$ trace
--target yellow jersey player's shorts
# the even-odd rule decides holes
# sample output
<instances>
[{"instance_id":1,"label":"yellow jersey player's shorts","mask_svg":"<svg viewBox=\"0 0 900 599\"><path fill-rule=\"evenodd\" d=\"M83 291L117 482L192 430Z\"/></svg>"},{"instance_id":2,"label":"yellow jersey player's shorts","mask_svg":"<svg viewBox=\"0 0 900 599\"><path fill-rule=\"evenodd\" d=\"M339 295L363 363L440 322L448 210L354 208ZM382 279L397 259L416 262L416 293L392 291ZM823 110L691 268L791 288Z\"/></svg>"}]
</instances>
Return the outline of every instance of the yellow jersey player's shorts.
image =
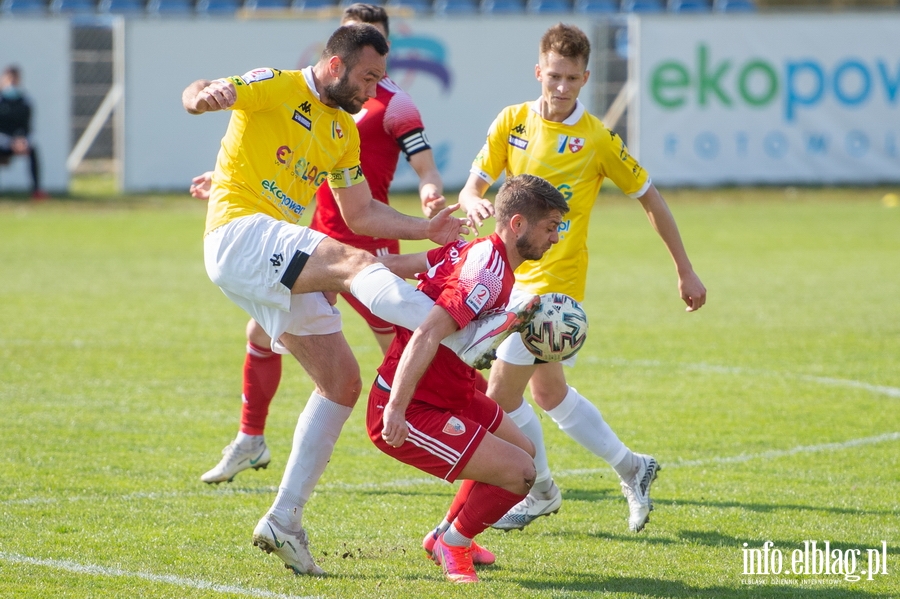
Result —
<instances>
[{"instance_id":1,"label":"yellow jersey player's shorts","mask_svg":"<svg viewBox=\"0 0 900 599\"><path fill-rule=\"evenodd\" d=\"M329 303L321 292L292 294L291 289L307 260L326 236L307 227L289 223L263 214L256 214L232 220L208 233L204 239L204 260L208 276L228 297L257 321L272 339L272 350L283 354L290 353L278 340L283 333L299 336L332 334L341 331L341 317L339 311Z\"/></svg>"}]
</instances>

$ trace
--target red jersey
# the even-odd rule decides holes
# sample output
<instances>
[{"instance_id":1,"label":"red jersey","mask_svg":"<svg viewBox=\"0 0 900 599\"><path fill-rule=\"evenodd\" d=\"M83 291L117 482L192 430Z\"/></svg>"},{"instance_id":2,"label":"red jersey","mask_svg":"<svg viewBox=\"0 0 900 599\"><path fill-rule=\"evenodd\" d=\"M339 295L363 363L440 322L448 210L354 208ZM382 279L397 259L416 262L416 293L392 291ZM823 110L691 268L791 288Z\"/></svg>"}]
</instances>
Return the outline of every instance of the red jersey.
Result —
<instances>
[{"instance_id":1,"label":"red jersey","mask_svg":"<svg viewBox=\"0 0 900 599\"><path fill-rule=\"evenodd\" d=\"M469 241L458 241L429 251L427 255L429 271L417 275L420 281L418 288L448 312L461 328L478 317L501 310L507 305L514 282L514 270L509 263L505 247L501 239L495 233L487 237ZM452 350L440 344L434 359L418 384L414 399L440 407L457 409L470 403L476 388L477 371L464 363ZM399 359L413 333L407 329L396 327L396 335L378 372L391 386Z\"/></svg>"},{"instance_id":2,"label":"red jersey","mask_svg":"<svg viewBox=\"0 0 900 599\"><path fill-rule=\"evenodd\" d=\"M400 152L404 152L408 158L416 153L430 148L424 135L424 128L420 114L410 96L385 76L378 84L375 97L368 100L359 113L353 116L359 131L361 144L360 159L363 171L374 198L388 204L388 191L396 170ZM328 185L321 185L316 194L317 205L309 227L346 244L373 252L388 245L384 239L354 234L344 221Z\"/></svg>"}]
</instances>

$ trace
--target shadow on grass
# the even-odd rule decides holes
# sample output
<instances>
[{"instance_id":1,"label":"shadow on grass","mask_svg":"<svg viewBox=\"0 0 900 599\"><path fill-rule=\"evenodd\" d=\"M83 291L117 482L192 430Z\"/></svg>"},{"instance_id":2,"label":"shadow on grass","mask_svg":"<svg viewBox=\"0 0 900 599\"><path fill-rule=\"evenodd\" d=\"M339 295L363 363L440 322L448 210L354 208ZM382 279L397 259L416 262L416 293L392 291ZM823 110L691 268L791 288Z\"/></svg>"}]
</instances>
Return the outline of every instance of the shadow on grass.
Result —
<instances>
[{"instance_id":1,"label":"shadow on grass","mask_svg":"<svg viewBox=\"0 0 900 599\"><path fill-rule=\"evenodd\" d=\"M547 591L548 596L561 590L569 592L588 592L627 593L645 597L653 597L703 599L713 599L775 597L807 597L817 599L889 599L889 595L870 593L854 588L848 588L848 584L838 584L833 587L825 588L786 584L744 585L736 588L724 586L698 587L675 581L646 578L622 577L603 578L581 575L574 583L569 575L563 580L536 582L532 580L518 580L517 583L526 588Z\"/></svg>"}]
</instances>

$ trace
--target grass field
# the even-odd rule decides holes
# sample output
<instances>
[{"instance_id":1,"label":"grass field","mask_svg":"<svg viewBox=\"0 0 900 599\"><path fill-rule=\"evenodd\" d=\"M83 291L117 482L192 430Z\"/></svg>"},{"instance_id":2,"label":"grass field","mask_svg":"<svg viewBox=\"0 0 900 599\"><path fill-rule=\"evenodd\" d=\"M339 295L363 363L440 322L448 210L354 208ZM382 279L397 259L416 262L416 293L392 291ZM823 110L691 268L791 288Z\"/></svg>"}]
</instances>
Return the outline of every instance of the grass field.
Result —
<instances>
[{"instance_id":1,"label":"grass field","mask_svg":"<svg viewBox=\"0 0 900 599\"><path fill-rule=\"evenodd\" d=\"M664 466L653 492L656 510L644 533L628 533L626 506L613 471L542 418L552 466L565 499L560 513L513 534L488 530L480 540L498 554L498 565L480 569L481 585L456 588L423 555L420 539L443 515L455 489L381 455L364 433L364 396L347 425L305 517L314 556L330 575L320 579L296 577L250 544L250 533L273 499L290 446L292 430L312 386L299 367L286 360L283 383L272 407L266 436L274 458L269 469L241 474L230 484L211 488L197 480L237 431L245 316L207 280L200 255L204 205L182 197L53 201L34 206L22 200L0 202L0 597L261 597L402 598L410 597L584 598L900 597L900 209L882 206L883 189L735 189L667 192L696 269L709 289L709 304L694 315L682 311L671 262L636 203L604 190L593 218L587 311L591 320L590 339L569 382L598 405L621 438L635 450L654 454ZM855 576L791 573L792 556L808 540L840 549L845 572L859 549ZM369 381L380 353L358 317L345 309L346 334ZM744 574L745 549L761 549L767 540L784 557L782 574ZM868 548L887 551L887 563L874 575L866 575Z\"/></svg>"}]
</instances>

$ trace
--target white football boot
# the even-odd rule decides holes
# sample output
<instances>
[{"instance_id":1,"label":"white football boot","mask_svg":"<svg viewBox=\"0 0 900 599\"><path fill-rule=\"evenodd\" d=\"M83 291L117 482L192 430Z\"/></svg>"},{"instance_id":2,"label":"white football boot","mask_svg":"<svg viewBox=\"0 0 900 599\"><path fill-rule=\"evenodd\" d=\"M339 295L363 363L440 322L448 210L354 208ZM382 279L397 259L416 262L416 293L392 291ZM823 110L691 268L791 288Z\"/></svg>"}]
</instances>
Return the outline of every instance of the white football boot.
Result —
<instances>
[{"instance_id":1,"label":"white football boot","mask_svg":"<svg viewBox=\"0 0 900 599\"><path fill-rule=\"evenodd\" d=\"M496 357L496 350L507 337L515 332L521 332L534 317L540 307L541 301L539 296L535 296L516 311L505 311L480 319L473 320L463 329L453 334L445 340L445 344L456 352L465 363L479 370L489 368Z\"/></svg>"},{"instance_id":2,"label":"white football boot","mask_svg":"<svg viewBox=\"0 0 900 599\"><path fill-rule=\"evenodd\" d=\"M217 484L223 482L231 482L237 473L250 468L257 470L267 468L271 459L270 453L264 441L250 446L241 445L235 440L222 450L223 458L215 467L201 476L201 481L210 484Z\"/></svg>"},{"instance_id":3,"label":"white football boot","mask_svg":"<svg viewBox=\"0 0 900 599\"><path fill-rule=\"evenodd\" d=\"M259 522L253 532L252 543L268 554L274 554L284 562L286 568L291 570L298 575L306 574L315 575L321 575L326 574L313 560L308 547L308 537L302 526L280 523L272 513L268 513Z\"/></svg>"},{"instance_id":4,"label":"white football boot","mask_svg":"<svg viewBox=\"0 0 900 599\"><path fill-rule=\"evenodd\" d=\"M491 526L496 529L505 530L523 529L539 517L557 513L562 503L562 496L558 487L553 482L551 489L541 499L529 494L512 508L497 522Z\"/></svg>"},{"instance_id":5,"label":"white football boot","mask_svg":"<svg viewBox=\"0 0 900 599\"><path fill-rule=\"evenodd\" d=\"M634 532L640 532L649 520L649 515L653 508L653 504L650 498L650 487L657 477L658 472L661 468L652 456L640 454L634 454L640 461L640 465L634 476L628 481L622 480L621 485L623 493L627 500L629 508L629 529Z\"/></svg>"}]
</instances>

